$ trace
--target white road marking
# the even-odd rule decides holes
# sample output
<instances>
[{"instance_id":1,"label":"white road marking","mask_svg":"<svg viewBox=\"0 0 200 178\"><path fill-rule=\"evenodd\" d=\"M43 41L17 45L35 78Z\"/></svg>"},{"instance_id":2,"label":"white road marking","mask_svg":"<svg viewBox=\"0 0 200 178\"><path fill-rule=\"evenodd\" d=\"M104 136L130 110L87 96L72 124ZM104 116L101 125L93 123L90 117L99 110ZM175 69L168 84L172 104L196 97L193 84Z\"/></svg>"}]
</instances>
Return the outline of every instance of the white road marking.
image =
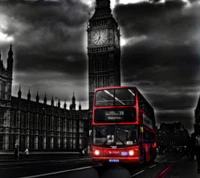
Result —
<instances>
[{"instance_id":1,"label":"white road marking","mask_svg":"<svg viewBox=\"0 0 200 178\"><path fill-rule=\"evenodd\" d=\"M11 168L6 168L5 166L5 168L1 167L0 170L9 170ZM23 167L12 167L12 169L16 169L21 168Z\"/></svg>"},{"instance_id":2,"label":"white road marking","mask_svg":"<svg viewBox=\"0 0 200 178\"><path fill-rule=\"evenodd\" d=\"M31 161L19 162L12 162L13 165L28 164L44 163L57 162L65 162L76 161L89 160L93 158L82 158L78 159L74 158L76 159L72 159L60 160L49 160L39 161L35 161L29 162ZM9 165L12 163L0 163L0 167L2 165Z\"/></svg>"},{"instance_id":3,"label":"white road marking","mask_svg":"<svg viewBox=\"0 0 200 178\"><path fill-rule=\"evenodd\" d=\"M76 159L62 160L58 160L59 162L63 162L76 161L89 160L93 158L79 158L81 159Z\"/></svg>"},{"instance_id":4,"label":"white road marking","mask_svg":"<svg viewBox=\"0 0 200 178\"><path fill-rule=\"evenodd\" d=\"M169 159L165 159L165 160L158 162L161 163L167 161Z\"/></svg>"},{"instance_id":5,"label":"white road marking","mask_svg":"<svg viewBox=\"0 0 200 178\"><path fill-rule=\"evenodd\" d=\"M173 156L170 157L162 161L158 162L159 163L160 163L170 160Z\"/></svg>"},{"instance_id":6,"label":"white road marking","mask_svg":"<svg viewBox=\"0 0 200 178\"><path fill-rule=\"evenodd\" d=\"M19 166L21 167L17 166L19 167L12 167L12 169L20 169L24 167Z\"/></svg>"},{"instance_id":7,"label":"white road marking","mask_svg":"<svg viewBox=\"0 0 200 178\"><path fill-rule=\"evenodd\" d=\"M80 158L82 159L78 159L81 160L89 160L93 158Z\"/></svg>"},{"instance_id":8,"label":"white road marking","mask_svg":"<svg viewBox=\"0 0 200 178\"><path fill-rule=\"evenodd\" d=\"M148 168L152 168L156 166L156 164L153 165Z\"/></svg>"},{"instance_id":9,"label":"white road marking","mask_svg":"<svg viewBox=\"0 0 200 178\"><path fill-rule=\"evenodd\" d=\"M130 176L131 177L133 177L140 174L146 170L142 170Z\"/></svg>"},{"instance_id":10,"label":"white road marking","mask_svg":"<svg viewBox=\"0 0 200 178\"><path fill-rule=\"evenodd\" d=\"M87 160L91 160L93 158L81 158L79 159L74 159L64 160L59 160L61 161L57 160L60 162L64 162L75 161L80 161Z\"/></svg>"},{"instance_id":11,"label":"white road marking","mask_svg":"<svg viewBox=\"0 0 200 178\"><path fill-rule=\"evenodd\" d=\"M6 168L8 167L2 168L1 166L0 170L10 170L11 168ZM14 169L20 169L24 167L18 167L20 166L16 167L12 167L13 170Z\"/></svg>"},{"instance_id":12,"label":"white road marking","mask_svg":"<svg viewBox=\"0 0 200 178\"><path fill-rule=\"evenodd\" d=\"M78 168L65 170L61 171L59 171L48 173L40 174L31 176L19 177L22 178L35 178L47 176L59 174L70 172L82 170L92 168L92 166L85 166L87 167L82 167Z\"/></svg>"}]
</instances>

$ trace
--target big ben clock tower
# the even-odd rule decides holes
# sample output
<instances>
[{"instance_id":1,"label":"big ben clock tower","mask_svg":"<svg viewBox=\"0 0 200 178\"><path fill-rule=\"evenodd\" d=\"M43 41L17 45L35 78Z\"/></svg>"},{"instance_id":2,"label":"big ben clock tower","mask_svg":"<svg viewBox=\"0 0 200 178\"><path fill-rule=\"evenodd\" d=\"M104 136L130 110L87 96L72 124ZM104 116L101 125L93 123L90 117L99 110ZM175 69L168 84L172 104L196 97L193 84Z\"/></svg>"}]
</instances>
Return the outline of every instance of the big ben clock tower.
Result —
<instances>
[{"instance_id":1,"label":"big ben clock tower","mask_svg":"<svg viewBox=\"0 0 200 178\"><path fill-rule=\"evenodd\" d=\"M89 74L89 108L91 111L92 107L93 97L95 88L110 86L120 86L120 33L117 22L115 20L112 15L110 5L110 0L96 0L96 4L95 13L89 21L88 32L88 42Z\"/></svg>"}]
</instances>

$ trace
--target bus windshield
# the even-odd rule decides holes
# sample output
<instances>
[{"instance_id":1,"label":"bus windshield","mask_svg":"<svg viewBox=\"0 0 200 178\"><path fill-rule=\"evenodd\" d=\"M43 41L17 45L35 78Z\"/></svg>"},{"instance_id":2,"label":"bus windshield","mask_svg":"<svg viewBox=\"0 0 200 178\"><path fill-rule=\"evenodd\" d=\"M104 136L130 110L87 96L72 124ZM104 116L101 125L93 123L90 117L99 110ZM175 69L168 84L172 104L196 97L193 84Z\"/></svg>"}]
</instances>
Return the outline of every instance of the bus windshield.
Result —
<instances>
[{"instance_id":1,"label":"bus windshield","mask_svg":"<svg viewBox=\"0 0 200 178\"><path fill-rule=\"evenodd\" d=\"M100 90L96 92L96 106L133 106L135 103L135 93L134 89L123 88L121 89L116 89Z\"/></svg>"},{"instance_id":2,"label":"bus windshield","mask_svg":"<svg viewBox=\"0 0 200 178\"><path fill-rule=\"evenodd\" d=\"M110 146L128 146L137 145L138 141L138 126L136 125L112 125L108 126L97 126L93 128L93 145Z\"/></svg>"}]
</instances>

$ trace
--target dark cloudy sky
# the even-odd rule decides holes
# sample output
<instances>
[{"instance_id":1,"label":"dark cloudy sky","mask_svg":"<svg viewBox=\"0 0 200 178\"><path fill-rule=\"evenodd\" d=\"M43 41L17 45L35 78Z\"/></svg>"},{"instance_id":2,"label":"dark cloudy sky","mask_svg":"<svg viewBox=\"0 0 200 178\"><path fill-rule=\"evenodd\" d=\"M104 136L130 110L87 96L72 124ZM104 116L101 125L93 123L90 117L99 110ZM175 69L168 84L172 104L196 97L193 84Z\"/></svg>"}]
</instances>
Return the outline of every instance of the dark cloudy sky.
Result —
<instances>
[{"instance_id":1,"label":"dark cloudy sky","mask_svg":"<svg viewBox=\"0 0 200 178\"><path fill-rule=\"evenodd\" d=\"M156 116L158 123L180 121L191 131L193 130L192 125L194 121L194 110L196 106L199 95L200 87L200 78L199 74L200 62L200 0L111 0L114 15L119 23L121 30L122 60L122 85L132 85L137 86L154 107L156 112ZM35 100L36 91L39 91L41 100L46 92L49 99L53 96L62 100L60 101L68 100L68 107L74 90L78 102L82 102L83 108L88 109L88 84L87 61L87 34L86 30L89 17L89 13L93 14L94 10L95 0L0 0L0 48L5 65L10 42L12 41L14 50L14 60L13 95L17 95L19 85L21 85L23 97L26 97L29 86L31 89L32 95L32 99Z\"/></svg>"}]
</instances>

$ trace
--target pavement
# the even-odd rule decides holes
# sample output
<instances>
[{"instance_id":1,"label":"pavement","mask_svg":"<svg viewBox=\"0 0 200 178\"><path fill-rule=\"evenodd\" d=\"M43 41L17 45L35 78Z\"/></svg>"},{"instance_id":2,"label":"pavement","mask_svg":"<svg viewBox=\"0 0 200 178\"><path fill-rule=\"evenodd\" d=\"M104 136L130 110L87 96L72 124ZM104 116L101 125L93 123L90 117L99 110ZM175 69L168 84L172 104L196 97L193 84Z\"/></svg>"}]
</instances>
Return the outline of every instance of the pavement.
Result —
<instances>
[{"instance_id":1,"label":"pavement","mask_svg":"<svg viewBox=\"0 0 200 178\"><path fill-rule=\"evenodd\" d=\"M14 160L14 156L13 152L0 152L0 165L3 165L4 163L8 164L10 163L19 162L42 161L59 160L66 160L76 158L87 158L90 156L86 155L82 155L78 152L30 152L29 156L28 154L28 159L24 159L26 158L22 155L16 160L15 158Z\"/></svg>"},{"instance_id":2,"label":"pavement","mask_svg":"<svg viewBox=\"0 0 200 178\"><path fill-rule=\"evenodd\" d=\"M167 178L200 178L200 174L197 173L197 164L196 160L188 160L186 156L183 157L176 163L175 164L173 167L173 168L168 175Z\"/></svg>"}]
</instances>

